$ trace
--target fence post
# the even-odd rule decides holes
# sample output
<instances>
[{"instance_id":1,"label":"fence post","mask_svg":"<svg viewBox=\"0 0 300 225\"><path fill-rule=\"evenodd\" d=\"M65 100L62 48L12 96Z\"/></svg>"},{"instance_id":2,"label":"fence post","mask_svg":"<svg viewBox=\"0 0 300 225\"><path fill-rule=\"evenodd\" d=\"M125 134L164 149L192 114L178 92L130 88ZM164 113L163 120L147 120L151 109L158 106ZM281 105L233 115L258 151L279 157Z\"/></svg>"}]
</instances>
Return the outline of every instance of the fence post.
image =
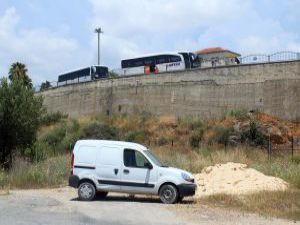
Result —
<instances>
[{"instance_id":1,"label":"fence post","mask_svg":"<svg viewBox=\"0 0 300 225\"><path fill-rule=\"evenodd\" d=\"M268 153L268 159L271 160L271 156L272 146L271 140L271 136L269 133L269 140Z\"/></svg>"},{"instance_id":2,"label":"fence post","mask_svg":"<svg viewBox=\"0 0 300 225\"><path fill-rule=\"evenodd\" d=\"M294 136L292 136L292 142L291 145L292 143L291 149L292 147L292 158L293 160L294 152Z\"/></svg>"}]
</instances>

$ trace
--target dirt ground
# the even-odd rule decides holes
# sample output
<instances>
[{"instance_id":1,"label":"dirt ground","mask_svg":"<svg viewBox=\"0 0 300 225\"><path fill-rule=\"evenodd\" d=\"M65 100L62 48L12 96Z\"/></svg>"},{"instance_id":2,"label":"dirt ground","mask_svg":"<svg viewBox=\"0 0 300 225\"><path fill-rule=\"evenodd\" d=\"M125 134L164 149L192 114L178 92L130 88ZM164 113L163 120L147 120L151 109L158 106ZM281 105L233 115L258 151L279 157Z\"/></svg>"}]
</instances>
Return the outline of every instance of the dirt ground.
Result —
<instances>
[{"instance_id":1,"label":"dirt ground","mask_svg":"<svg viewBox=\"0 0 300 225\"><path fill-rule=\"evenodd\" d=\"M56 189L20 190L10 191L9 195L0 195L0 217L1 225L20 224L28 225L33 224L95 224L118 225L122 224L131 225L154 224L169 225L193 225L197 224L214 225L265 224L275 225L292 224L300 224L292 221L270 218L266 218L253 214L244 213L232 210L217 208L203 204L194 204L192 198L185 200L182 204L170 205L161 204L156 197L150 197L138 196L129 199L127 195L111 194L104 200L97 199L92 202L81 202L77 200L77 194L75 189L65 187Z\"/></svg>"}]
</instances>

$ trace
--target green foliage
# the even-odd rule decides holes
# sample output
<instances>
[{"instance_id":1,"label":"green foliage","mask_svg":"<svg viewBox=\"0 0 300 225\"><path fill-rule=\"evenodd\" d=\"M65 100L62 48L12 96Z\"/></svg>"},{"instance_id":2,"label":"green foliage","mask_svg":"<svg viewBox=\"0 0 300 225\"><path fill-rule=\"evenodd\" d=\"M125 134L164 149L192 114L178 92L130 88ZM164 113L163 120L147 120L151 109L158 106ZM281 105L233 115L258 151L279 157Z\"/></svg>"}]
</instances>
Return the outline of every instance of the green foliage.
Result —
<instances>
[{"instance_id":1,"label":"green foliage","mask_svg":"<svg viewBox=\"0 0 300 225\"><path fill-rule=\"evenodd\" d=\"M168 138L164 137L166 136L161 136L158 140L158 145L161 146L168 144L169 141Z\"/></svg>"},{"instance_id":2,"label":"green foliage","mask_svg":"<svg viewBox=\"0 0 300 225\"><path fill-rule=\"evenodd\" d=\"M242 142L247 142L247 141L255 145L256 146L264 146L266 143L265 137L263 135L259 130L256 122L255 121L251 121L250 124L249 129L244 132L241 134L241 138Z\"/></svg>"},{"instance_id":3,"label":"green foliage","mask_svg":"<svg viewBox=\"0 0 300 225\"><path fill-rule=\"evenodd\" d=\"M25 64L19 63L21 62L17 62L12 64L9 70L9 77L10 81L18 81L22 83L25 86L31 89L32 87L32 82L27 73L28 71Z\"/></svg>"},{"instance_id":4,"label":"green foliage","mask_svg":"<svg viewBox=\"0 0 300 225\"><path fill-rule=\"evenodd\" d=\"M16 165L7 173L1 174L0 170L0 187L8 185L12 188L31 188L48 187L59 186L66 183L67 180L70 173L70 155L63 155L61 156L53 157L40 162L37 164L31 164L16 162Z\"/></svg>"},{"instance_id":5,"label":"green foliage","mask_svg":"<svg viewBox=\"0 0 300 225\"><path fill-rule=\"evenodd\" d=\"M44 81L46 82L42 82L40 90L41 91L47 90L52 87L51 83L48 81Z\"/></svg>"},{"instance_id":6,"label":"green foliage","mask_svg":"<svg viewBox=\"0 0 300 225\"><path fill-rule=\"evenodd\" d=\"M143 111L140 115L142 123L143 122L144 122L148 120L152 117L153 117L152 113L151 112Z\"/></svg>"},{"instance_id":7,"label":"green foliage","mask_svg":"<svg viewBox=\"0 0 300 225\"><path fill-rule=\"evenodd\" d=\"M298 165L300 165L300 155L296 155L298 156L294 156L291 160L293 164L294 163ZM300 174L300 171L299 172Z\"/></svg>"},{"instance_id":8,"label":"green foliage","mask_svg":"<svg viewBox=\"0 0 300 225\"><path fill-rule=\"evenodd\" d=\"M82 128L82 132L80 136L80 138L95 139L105 139L109 140L114 139L114 140L119 139L119 136L118 131L116 127L108 126L110 125L106 124L96 121L94 121L92 122L87 124Z\"/></svg>"},{"instance_id":9,"label":"green foliage","mask_svg":"<svg viewBox=\"0 0 300 225\"><path fill-rule=\"evenodd\" d=\"M215 127L214 129L216 133L216 141L217 143L225 145L225 146L228 145L229 139L230 136L233 131L232 128L219 127Z\"/></svg>"},{"instance_id":10,"label":"green foliage","mask_svg":"<svg viewBox=\"0 0 300 225\"><path fill-rule=\"evenodd\" d=\"M40 123L40 118L44 112L43 103L43 99L39 96L35 96L33 90L24 85L23 81L15 80L8 82L7 79L2 79L0 82L0 149L0 163L3 166L10 167L13 150L20 149L20 153L24 155L24 149L28 148L35 140L38 127Z\"/></svg>"},{"instance_id":11,"label":"green foliage","mask_svg":"<svg viewBox=\"0 0 300 225\"><path fill-rule=\"evenodd\" d=\"M134 142L141 143L145 141L145 132L143 131L137 130L139 131L129 131L125 136L125 141Z\"/></svg>"},{"instance_id":12,"label":"green foliage","mask_svg":"<svg viewBox=\"0 0 300 225\"><path fill-rule=\"evenodd\" d=\"M40 138L41 141L49 145L54 153L55 155L58 151L59 145L66 135L66 123L61 123L57 125L52 129L51 129L47 132L43 134Z\"/></svg>"},{"instance_id":13,"label":"green foliage","mask_svg":"<svg viewBox=\"0 0 300 225\"><path fill-rule=\"evenodd\" d=\"M45 142L37 140L31 147L25 149L24 155L32 161L30 162L38 162L44 160L49 157L53 155L52 153L53 153L51 148L49 144Z\"/></svg>"},{"instance_id":14,"label":"green foliage","mask_svg":"<svg viewBox=\"0 0 300 225\"><path fill-rule=\"evenodd\" d=\"M277 160L272 161L274 162L271 161L267 163L258 164L254 163L252 167L264 173L264 174L279 177L288 182L289 182L294 185L298 188L300 188L300 164L294 163L289 161Z\"/></svg>"},{"instance_id":15,"label":"green foliage","mask_svg":"<svg viewBox=\"0 0 300 225\"><path fill-rule=\"evenodd\" d=\"M192 121L189 125L189 129L192 130L197 130L202 128L203 126L203 121L199 120L195 120L197 121Z\"/></svg>"},{"instance_id":16,"label":"green foliage","mask_svg":"<svg viewBox=\"0 0 300 225\"><path fill-rule=\"evenodd\" d=\"M243 119L247 117L247 110L245 109L235 109L237 110L233 110L230 112L230 116L235 117L237 119Z\"/></svg>"},{"instance_id":17,"label":"green foliage","mask_svg":"<svg viewBox=\"0 0 300 225\"><path fill-rule=\"evenodd\" d=\"M45 126L53 124L60 122L63 119L65 119L69 116L67 115L62 113L58 111L59 112L52 113L48 113L41 118L41 125L47 125Z\"/></svg>"}]
</instances>

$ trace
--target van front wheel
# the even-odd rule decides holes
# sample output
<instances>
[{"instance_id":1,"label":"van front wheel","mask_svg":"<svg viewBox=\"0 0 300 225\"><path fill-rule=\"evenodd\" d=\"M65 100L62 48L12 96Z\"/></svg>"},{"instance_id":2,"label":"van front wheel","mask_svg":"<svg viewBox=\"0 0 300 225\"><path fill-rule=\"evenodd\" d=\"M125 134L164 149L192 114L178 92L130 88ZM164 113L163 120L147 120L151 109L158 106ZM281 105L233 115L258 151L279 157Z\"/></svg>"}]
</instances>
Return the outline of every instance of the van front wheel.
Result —
<instances>
[{"instance_id":1,"label":"van front wheel","mask_svg":"<svg viewBox=\"0 0 300 225\"><path fill-rule=\"evenodd\" d=\"M179 195L178 197L178 192L176 187L174 185L170 184L166 184L161 187L159 192L159 196L162 202L166 204L173 204L177 202Z\"/></svg>"},{"instance_id":2,"label":"van front wheel","mask_svg":"<svg viewBox=\"0 0 300 225\"><path fill-rule=\"evenodd\" d=\"M96 194L96 190L94 185L92 183L88 182L84 182L80 184L78 188L78 195L80 200L85 201L89 201L93 200Z\"/></svg>"}]
</instances>

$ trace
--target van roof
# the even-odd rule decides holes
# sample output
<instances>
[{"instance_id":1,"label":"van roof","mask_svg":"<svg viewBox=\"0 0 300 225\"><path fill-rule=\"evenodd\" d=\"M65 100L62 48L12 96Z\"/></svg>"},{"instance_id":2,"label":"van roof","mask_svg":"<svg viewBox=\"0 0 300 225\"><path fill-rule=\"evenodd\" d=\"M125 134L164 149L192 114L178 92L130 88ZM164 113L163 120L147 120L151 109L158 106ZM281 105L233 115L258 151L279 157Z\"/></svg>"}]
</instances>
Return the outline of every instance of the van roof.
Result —
<instances>
[{"instance_id":1,"label":"van roof","mask_svg":"<svg viewBox=\"0 0 300 225\"><path fill-rule=\"evenodd\" d=\"M121 146L127 148L132 148L138 150L146 150L148 149L144 146L140 144L131 142L118 141L108 140L104 140L91 139L87 140L79 140L76 142L76 146L78 144L91 144L104 145L102 144L109 145L116 145Z\"/></svg>"}]
</instances>

